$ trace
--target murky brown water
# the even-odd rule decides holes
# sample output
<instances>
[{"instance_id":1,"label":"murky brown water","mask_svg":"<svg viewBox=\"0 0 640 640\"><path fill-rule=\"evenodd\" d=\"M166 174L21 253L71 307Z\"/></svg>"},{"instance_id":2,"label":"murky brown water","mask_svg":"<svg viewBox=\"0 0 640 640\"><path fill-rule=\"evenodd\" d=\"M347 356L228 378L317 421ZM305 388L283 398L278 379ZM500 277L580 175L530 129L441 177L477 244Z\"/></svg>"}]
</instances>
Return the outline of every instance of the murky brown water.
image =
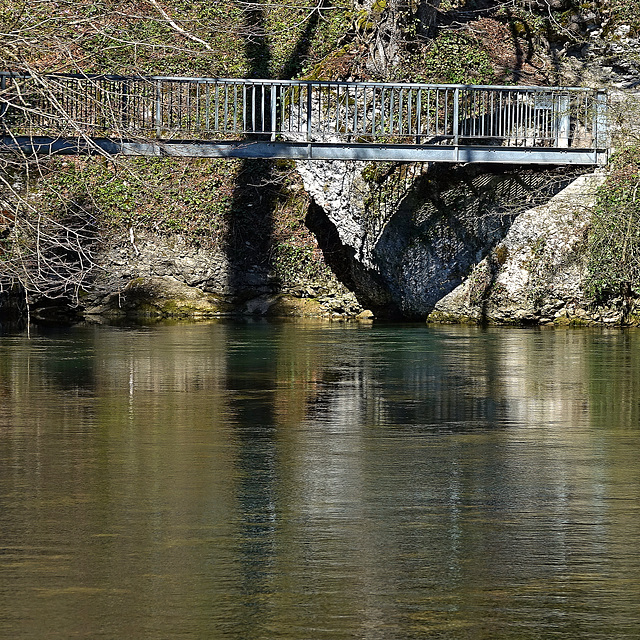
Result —
<instances>
[{"instance_id":1,"label":"murky brown water","mask_svg":"<svg viewBox=\"0 0 640 640\"><path fill-rule=\"evenodd\" d=\"M214 323L136 328L86 327L0 337L0 637L13 639L140 638L265 639L603 639L640 637L640 331L478 329L314 324Z\"/></svg>"}]
</instances>

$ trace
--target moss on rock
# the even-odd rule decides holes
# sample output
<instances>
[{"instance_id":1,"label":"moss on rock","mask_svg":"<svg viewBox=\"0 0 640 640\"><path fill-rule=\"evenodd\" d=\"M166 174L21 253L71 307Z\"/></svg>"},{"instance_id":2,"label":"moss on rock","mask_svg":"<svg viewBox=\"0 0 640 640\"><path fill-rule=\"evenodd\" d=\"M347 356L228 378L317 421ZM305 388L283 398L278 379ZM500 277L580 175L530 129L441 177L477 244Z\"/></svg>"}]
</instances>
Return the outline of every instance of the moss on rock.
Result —
<instances>
[{"instance_id":1,"label":"moss on rock","mask_svg":"<svg viewBox=\"0 0 640 640\"><path fill-rule=\"evenodd\" d=\"M102 315L108 317L119 317L142 318L146 317L203 318L229 314L234 308L221 297L207 293L196 287L191 287L171 277L137 278L129 282L123 291L109 295L98 305L85 311L87 315Z\"/></svg>"}]
</instances>

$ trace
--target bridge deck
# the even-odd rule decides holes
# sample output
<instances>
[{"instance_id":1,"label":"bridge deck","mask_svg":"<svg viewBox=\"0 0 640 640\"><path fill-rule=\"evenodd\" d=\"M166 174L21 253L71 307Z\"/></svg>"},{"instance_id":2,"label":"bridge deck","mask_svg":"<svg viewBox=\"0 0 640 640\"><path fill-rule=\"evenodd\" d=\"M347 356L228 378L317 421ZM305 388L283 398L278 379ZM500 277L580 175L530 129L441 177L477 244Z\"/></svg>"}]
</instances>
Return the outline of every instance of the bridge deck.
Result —
<instances>
[{"instance_id":1,"label":"bridge deck","mask_svg":"<svg viewBox=\"0 0 640 640\"><path fill-rule=\"evenodd\" d=\"M0 150L16 149L34 153L88 153L102 151L129 155L416 161L455 162L496 162L530 164L596 164L605 160L608 146L606 120L606 91L581 88L447 85L145 77L56 75L31 76L3 73L0 77Z\"/></svg>"}]
</instances>

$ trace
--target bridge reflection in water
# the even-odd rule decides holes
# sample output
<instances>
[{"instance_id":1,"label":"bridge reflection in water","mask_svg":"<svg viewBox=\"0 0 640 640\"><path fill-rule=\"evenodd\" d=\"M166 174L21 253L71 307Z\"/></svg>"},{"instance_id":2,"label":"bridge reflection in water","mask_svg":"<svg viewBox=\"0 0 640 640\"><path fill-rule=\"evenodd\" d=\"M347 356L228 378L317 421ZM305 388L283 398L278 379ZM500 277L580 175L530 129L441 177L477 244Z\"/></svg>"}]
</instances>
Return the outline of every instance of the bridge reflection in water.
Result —
<instances>
[{"instance_id":1,"label":"bridge reflection in water","mask_svg":"<svg viewBox=\"0 0 640 640\"><path fill-rule=\"evenodd\" d=\"M34 76L4 73L0 74L0 131L2 151L16 149L32 153L85 153L101 151L128 155L315 159L383 161L490 162L529 164L600 164L606 161L609 143L607 133L607 93L602 89L547 87L485 86L358 82L64 75Z\"/></svg>"}]
</instances>

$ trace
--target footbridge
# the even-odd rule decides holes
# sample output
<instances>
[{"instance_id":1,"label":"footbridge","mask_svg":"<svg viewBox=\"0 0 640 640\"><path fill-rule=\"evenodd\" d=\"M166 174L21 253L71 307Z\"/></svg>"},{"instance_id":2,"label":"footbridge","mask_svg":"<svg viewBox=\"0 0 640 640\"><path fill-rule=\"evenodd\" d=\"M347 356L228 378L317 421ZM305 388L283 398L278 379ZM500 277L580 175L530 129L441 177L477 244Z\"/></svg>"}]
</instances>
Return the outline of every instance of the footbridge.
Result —
<instances>
[{"instance_id":1,"label":"footbridge","mask_svg":"<svg viewBox=\"0 0 640 640\"><path fill-rule=\"evenodd\" d=\"M592 165L606 162L609 145L607 130L607 95L605 90L569 87L444 85L437 84L114 76L110 75L31 75L0 73L0 152L81 154L96 153L155 156L269 158L340 160Z\"/></svg>"}]
</instances>

